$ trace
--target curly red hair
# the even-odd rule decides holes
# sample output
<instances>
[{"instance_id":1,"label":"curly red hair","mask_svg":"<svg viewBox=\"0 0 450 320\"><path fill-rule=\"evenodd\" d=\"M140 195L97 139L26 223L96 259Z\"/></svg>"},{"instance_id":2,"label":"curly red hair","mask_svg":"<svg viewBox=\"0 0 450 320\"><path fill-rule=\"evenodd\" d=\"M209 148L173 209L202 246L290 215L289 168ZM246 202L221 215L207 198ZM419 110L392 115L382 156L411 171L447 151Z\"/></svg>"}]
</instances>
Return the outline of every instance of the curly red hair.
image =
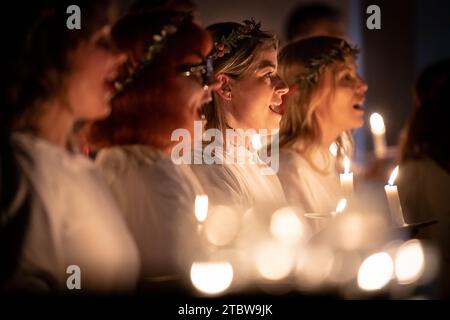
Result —
<instances>
[{"instance_id":1,"label":"curly red hair","mask_svg":"<svg viewBox=\"0 0 450 320\"><path fill-rule=\"evenodd\" d=\"M111 101L111 113L109 117L91 125L88 136L89 142L95 149L117 145L138 144L150 145L160 149L166 149L171 145L170 136L174 129L186 127L186 121L184 113L179 111L187 107L177 94L178 89L174 82L177 76L177 68L180 62L193 55L206 55L212 47L212 38L207 31L188 19L181 23L176 33L169 36L163 48L132 82ZM159 34L163 26L169 24L179 13L171 11L151 12L127 15L117 22L112 31L112 35L119 49L128 54L128 61L123 67L124 71L143 59L145 53L155 34Z\"/></svg>"}]
</instances>

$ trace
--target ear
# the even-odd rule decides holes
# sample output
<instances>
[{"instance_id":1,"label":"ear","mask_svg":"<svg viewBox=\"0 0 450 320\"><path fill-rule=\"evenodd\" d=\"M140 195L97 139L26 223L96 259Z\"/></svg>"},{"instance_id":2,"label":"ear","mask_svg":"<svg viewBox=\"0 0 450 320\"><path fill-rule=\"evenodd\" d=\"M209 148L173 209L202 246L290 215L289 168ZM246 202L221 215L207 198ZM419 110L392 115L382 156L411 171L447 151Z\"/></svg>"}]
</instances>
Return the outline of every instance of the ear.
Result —
<instances>
[{"instance_id":1,"label":"ear","mask_svg":"<svg viewBox=\"0 0 450 320\"><path fill-rule=\"evenodd\" d=\"M216 74L215 80L219 83L219 87L215 90L218 95L224 99L224 100L229 101L231 100L231 92L232 84L234 80L228 76L222 73L217 75Z\"/></svg>"}]
</instances>

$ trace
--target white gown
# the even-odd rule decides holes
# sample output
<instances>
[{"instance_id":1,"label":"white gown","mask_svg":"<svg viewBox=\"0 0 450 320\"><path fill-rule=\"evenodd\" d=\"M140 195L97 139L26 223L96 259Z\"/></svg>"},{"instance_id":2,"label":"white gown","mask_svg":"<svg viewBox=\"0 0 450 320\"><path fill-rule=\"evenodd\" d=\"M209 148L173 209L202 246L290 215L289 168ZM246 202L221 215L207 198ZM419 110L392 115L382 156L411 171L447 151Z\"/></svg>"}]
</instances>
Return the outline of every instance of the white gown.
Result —
<instances>
[{"instance_id":1,"label":"white gown","mask_svg":"<svg viewBox=\"0 0 450 320\"><path fill-rule=\"evenodd\" d=\"M318 148L312 152L311 161L324 172L320 172L313 167L302 155L290 148L282 148L280 151L280 166L278 176L290 205L297 206L303 213L314 213L325 214L330 213L335 210L342 193L338 174L335 168L335 159L326 148Z\"/></svg>"},{"instance_id":2,"label":"white gown","mask_svg":"<svg viewBox=\"0 0 450 320\"><path fill-rule=\"evenodd\" d=\"M139 145L131 145L104 149L99 152L96 159L96 164L106 179L117 199L125 218L138 246L141 255L142 265L141 277L148 281L168 279L186 270L187 265L195 252L197 227L194 210L195 204L195 196L204 193L200 184L188 166L184 165L176 165L172 162L170 157L151 147Z\"/></svg>"},{"instance_id":3,"label":"white gown","mask_svg":"<svg viewBox=\"0 0 450 320\"><path fill-rule=\"evenodd\" d=\"M259 158L258 154L247 149L243 148L245 161L242 163L226 163L222 155L221 158L224 164L195 164L190 166L202 184L213 204L228 205L238 210L242 213L251 208L255 209L258 212L264 212L264 215L269 215L275 210L287 204L285 196L279 180L276 173L265 175L261 173L270 168ZM228 153L238 152L232 148L235 148L230 144ZM202 150L196 150L197 153Z\"/></svg>"},{"instance_id":4,"label":"white gown","mask_svg":"<svg viewBox=\"0 0 450 320\"><path fill-rule=\"evenodd\" d=\"M19 267L17 283L13 284L14 289L40 292L53 290L62 291L67 290L66 280L73 272L67 274L67 268L72 265L79 266L81 273L81 293L91 292L104 293L131 291L135 288L139 271L139 256L133 240L120 214L117 206L108 187L89 160L80 155L75 155L58 146L32 135L20 133L14 133L12 140L20 165L31 184L34 194L31 204L32 208Z\"/></svg>"}]
</instances>

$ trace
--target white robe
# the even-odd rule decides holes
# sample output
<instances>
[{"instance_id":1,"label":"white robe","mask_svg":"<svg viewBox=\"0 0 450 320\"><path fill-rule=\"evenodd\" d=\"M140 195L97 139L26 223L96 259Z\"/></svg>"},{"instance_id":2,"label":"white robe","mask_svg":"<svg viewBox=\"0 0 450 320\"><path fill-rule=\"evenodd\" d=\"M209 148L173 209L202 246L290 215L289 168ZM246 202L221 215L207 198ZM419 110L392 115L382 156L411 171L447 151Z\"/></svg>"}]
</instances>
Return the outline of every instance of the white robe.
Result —
<instances>
[{"instance_id":1,"label":"white robe","mask_svg":"<svg viewBox=\"0 0 450 320\"><path fill-rule=\"evenodd\" d=\"M243 152L243 159L242 163L227 163L222 155L220 158L223 164L195 164L190 166L202 184L213 204L227 205L239 210L241 214L245 213L248 209L252 208L266 216L270 215L273 211L286 205L286 199L282 188L275 172L267 175L262 173L270 171L268 166L259 158L258 154L245 148L240 148ZM236 154L237 150L233 145L229 145L227 152L231 154ZM202 152L197 149L196 152Z\"/></svg>"},{"instance_id":2,"label":"white robe","mask_svg":"<svg viewBox=\"0 0 450 320\"><path fill-rule=\"evenodd\" d=\"M194 210L195 204L195 196L205 192L188 166L174 164L170 157L151 147L139 145L131 145L102 149L96 157L96 165L103 174L114 193L141 254L142 266L142 277L147 281L167 279L173 276L178 276L180 271L185 271L188 263L195 253L197 242L196 237L197 227Z\"/></svg>"},{"instance_id":3,"label":"white robe","mask_svg":"<svg viewBox=\"0 0 450 320\"><path fill-rule=\"evenodd\" d=\"M339 177L335 165L335 157L325 148L315 149L311 155L311 161L324 172L320 172L311 165L302 155L290 148L284 148L280 150L280 165L278 175L289 204L298 207L303 213L310 213L327 214L334 211L342 194L340 184Z\"/></svg>"},{"instance_id":4,"label":"white robe","mask_svg":"<svg viewBox=\"0 0 450 320\"><path fill-rule=\"evenodd\" d=\"M102 292L106 293L128 291L135 289L139 268L139 256L134 242L126 227L115 201L108 187L89 160L80 155L71 154L64 149L32 135L15 132L12 139L16 155L34 193L31 203L32 209L24 243L23 252L20 261L17 289L42 292L54 289L63 291L67 289L66 281L71 274L66 273L67 268L72 265L79 266L81 273L81 293L92 292ZM49 288L47 283L53 283L57 288Z\"/></svg>"}]
</instances>

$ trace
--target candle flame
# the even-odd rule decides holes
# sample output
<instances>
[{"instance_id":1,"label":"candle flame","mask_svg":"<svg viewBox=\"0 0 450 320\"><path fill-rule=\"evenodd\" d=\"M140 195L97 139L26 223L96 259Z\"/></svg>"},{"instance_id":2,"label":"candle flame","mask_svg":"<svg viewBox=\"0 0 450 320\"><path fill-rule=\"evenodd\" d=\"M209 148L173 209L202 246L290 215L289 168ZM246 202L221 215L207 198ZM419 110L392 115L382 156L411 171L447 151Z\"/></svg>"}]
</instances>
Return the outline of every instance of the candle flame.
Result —
<instances>
[{"instance_id":1,"label":"candle flame","mask_svg":"<svg viewBox=\"0 0 450 320\"><path fill-rule=\"evenodd\" d=\"M396 166L391 175L388 181L388 184L391 186L393 186L398 175L399 167L400 166Z\"/></svg>"},{"instance_id":2,"label":"candle flame","mask_svg":"<svg viewBox=\"0 0 450 320\"><path fill-rule=\"evenodd\" d=\"M205 221L207 216L208 210L208 196L206 195L197 195L195 199L195 215L198 221L201 222Z\"/></svg>"},{"instance_id":3,"label":"candle flame","mask_svg":"<svg viewBox=\"0 0 450 320\"><path fill-rule=\"evenodd\" d=\"M350 161L348 157L346 156L345 156L343 161L344 163L344 173L348 174L349 172L350 174Z\"/></svg>"},{"instance_id":4,"label":"candle flame","mask_svg":"<svg viewBox=\"0 0 450 320\"><path fill-rule=\"evenodd\" d=\"M339 202L336 208L336 213L339 214L337 213L342 213L344 210L346 206L347 202L346 198L342 198Z\"/></svg>"},{"instance_id":5,"label":"candle flame","mask_svg":"<svg viewBox=\"0 0 450 320\"><path fill-rule=\"evenodd\" d=\"M385 132L385 126L383 118L380 114L376 113L374 113L370 116L370 120L371 132L374 134L384 134Z\"/></svg>"}]
</instances>

